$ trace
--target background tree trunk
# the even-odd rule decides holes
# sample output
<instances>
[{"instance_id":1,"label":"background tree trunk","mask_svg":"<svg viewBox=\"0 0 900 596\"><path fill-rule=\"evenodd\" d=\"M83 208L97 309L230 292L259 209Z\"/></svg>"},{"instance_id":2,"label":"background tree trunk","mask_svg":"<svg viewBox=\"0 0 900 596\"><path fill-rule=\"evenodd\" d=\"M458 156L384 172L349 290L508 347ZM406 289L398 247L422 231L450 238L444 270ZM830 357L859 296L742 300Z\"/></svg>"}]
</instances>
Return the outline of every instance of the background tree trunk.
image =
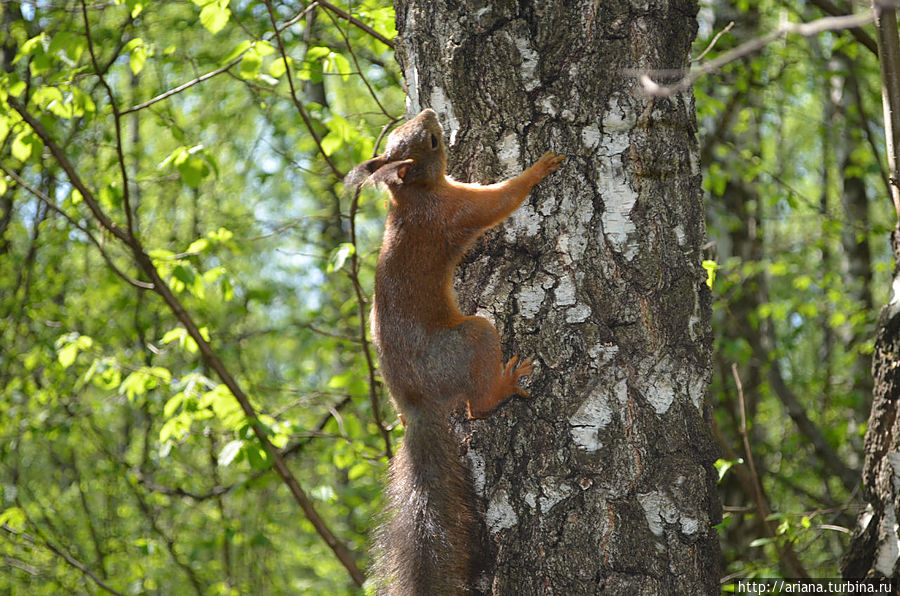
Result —
<instances>
[{"instance_id":1,"label":"background tree trunk","mask_svg":"<svg viewBox=\"0 0 900 596\"><path fill-rule=\"evenodd\" d=\"M656 100L641 95L633 71L685 68L696 27L696 2L557 2L439 3L397 0L397 55L407 80L409 114L429 106L438 112L449 144L451 175L467 181L488 182L518 173L549 149L568 156L560 171L540 185L511 219L477 245L462 268L458 287L462 309L493 319L504 342L505 355L535 356L539 364L531 382L532 400L512 400L488 420L460 426L477 492L484 497L491 555L481 590L496 594L675 593L718 593L718 539L714 527L722 514L716 491L716 448L710 434L706 392L710 374L710 299L699 257L705 236L693 99L689 92Z\"/></svg>"},{"instance_id":2,"label":"background tree trunk","mask_svg":"<svg viewBox=\"0 0 900 596\"><path fill-rule=\"evenodd\" d=\"M896 226L891 235L891 245L894 258L894 272L890 300L881 310L877 324L873 360L873 402L865 437L865 459L863 473L864 497L870 506L860 513L857 526L842 566L843 576L850 578L873 576L900 578L900 537L898 533L898 509L900 505L900 435L898 431L898 397L900 393L900 368L897 363L900 350L900 226ZM876 28L881 75L887 157L891 183L891 198L900 221L900 170L898 155L900 148L900 41L898 37L896 10L873 5L876 17Z\"/></svg>"}]
</instances>

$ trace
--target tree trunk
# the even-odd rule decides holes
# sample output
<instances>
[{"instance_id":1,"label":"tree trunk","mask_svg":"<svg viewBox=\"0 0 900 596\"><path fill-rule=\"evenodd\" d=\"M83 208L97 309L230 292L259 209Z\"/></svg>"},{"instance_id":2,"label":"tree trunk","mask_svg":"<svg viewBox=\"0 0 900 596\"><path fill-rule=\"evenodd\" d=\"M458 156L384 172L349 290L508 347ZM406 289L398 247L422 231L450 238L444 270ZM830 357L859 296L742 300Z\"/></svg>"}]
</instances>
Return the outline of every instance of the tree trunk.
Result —
<instances>
[{"instance_id":1,"label":"tree trunk","mask_svg":"<svg viewBox=\"0 0 900 596\"><path fill-rule=\"evenodd\" d=\"M872 575L895 578L900 577L900 535L898 531L898 511L900 504L900 437L898 410L900 391L900 368L897 363L900 350L900 226L896 226L891 236L891 245L895 264L890 301L881 310L877 324L872 368L874 378L873 401L865 437L865 460L863 470L864 499L870 504L859 516L858 523L842 565L843 577L854 578ZM885 132L892 202L900 219L900 165L897 160L900 149L900 41L895 10L872 4L876 17L876 28L883 94Z\"/></svg>"},{"instance_id":2,"label":"tree trunk","mask_svg":"<svg viewBox=\"0 0 900 596\"><path fill-rule=\"evenodd\" d=\"M493 319L504 343L505 356L534 356L538 364L531 381L532 400L513 399L487 420L459 425L477 492L484 498L489 556L478 592L498 594L634 594L718 594L718 538L713 525L721 521L714 464L718 451L711 437L706 393L711 371L710 297L699 258L705 237L693 98L689 92L655 100L641 95L634 71L685 68L696 29L696 2L676 0L654 3L612 1L457 3L397 0L397 55L407 80L409 114L429 106L439 113L449 145L451 174L462 180L484 183L517 174L549 149L568 156L560 171L538 186L523 206L504 225L480 241L461 268L458 286L462 311Z\"/></svg>"}]
</instances>

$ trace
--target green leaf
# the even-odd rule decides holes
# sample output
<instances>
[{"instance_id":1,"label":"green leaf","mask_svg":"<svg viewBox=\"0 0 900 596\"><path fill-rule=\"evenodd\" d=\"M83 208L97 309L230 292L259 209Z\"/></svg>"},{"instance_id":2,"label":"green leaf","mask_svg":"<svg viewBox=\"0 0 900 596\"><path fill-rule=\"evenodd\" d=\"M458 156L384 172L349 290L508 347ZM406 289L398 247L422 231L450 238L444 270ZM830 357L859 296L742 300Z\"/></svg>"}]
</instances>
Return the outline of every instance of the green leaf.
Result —
<instances>
[{"instance_id":1,"label":"green leaf","mask_svg":"<svg viewBox=\"0 0 900 596\"><path fill-rule=\"evenodd\" d=\"M773 543L776 539L769 537L765 537L763 538L758 538L750 542L749 547L754 548L762 546Z\"/></svg>"},{"instance_id":2,"label":"green leaf","mask_svg":"<svg viewBox=\"0 0 900 596\"><path fill-rule=\"evenodd\" d=\"M344 265L348 257L352 256L355 252L355 246L350 243L342 243L332 251L327 268L327 273L332 273L340 270Z\"/></svg>"},{"instance_id":3,"label":"green leaf","mask_svg":"<svg viewBox=\"0 0 900 596\"><path fill-rule=\"evenodd\" d=\"M712 289L716 275L716 271L721 267L713 260L705 260L702 262L702 266L707 272L707 278L706 283L709 288Z\"/></svg>"},{"instance_id":4,"label":"green leaf","mask_svg":"<svg viewBox=\"0 0 900 596\"><path fill-rule=\"evenodd\" d=\"M184 393L179 392L167 401L164 407L163 414L165 418L171 418L183 402L185 397Z\"/></svg>"},{"instance_id":5,"label":"green leaf","mask_svg":"<svg viewBox=\"0 0 900 596\"><path fill-rule=\"evenodd\" d=\"M330 157L336 150L340 148L343 143L343 140L332 132L329 132L322 140L322 146L323 152Z\"/></svg>"},{"instance_id":6,"label":"green leaf","mask_svg":"<svg viewBox=\"0 0 900 596\"><path fill-rule=\"evenodd\" d=\"M139 14L143 11L144 5L144 0L126 0L126 5L129 9L131 18L133 19L137 18Z\"/></svg>"},{"instance_id":7,"label":"green leaf","mask_svg":"<svg viewBox=\"0 0 900 596\"><path fill-rule=\"evenodd\" d=\"M33 132L28 130L19 133L15 138L11 146L11 152L14 158L24 162L28 160L32 153L35 141L35 136Z\"/></svg>"},{"instance_id":8,"label":"green leaf","mask_svg":"<svg viewBox=\"0 0 900 596\"><path fill-rule=\"evenodd\" d=\"M244 40L235 46L232 51L221 60L221 65L225 65L231 62L236 58L248 50L253 46L252 42L248 40Z\"/></svg>"},{"instance_id":9,"label":"green leaf","mask_svg":"<svg viewBox=\"0 0 900 596\"><path fill-rule=\"evenodd\" d=\"M260 68L262 62L262 58L255 48L251 48L243 57L240 64L240 77L247 79L252 79L258 76Z\"/></svg>"},{"instance_id":10,"label":"green leaf","mask_svg":"<svg viewBox=\"0 0 900 596\"><path fill-rule=\"evenodd\" d=\"M330 63L334 72L340 73L343 81L348 81L352 72L352 69L349 61L341 53L332 53Z\"/></svg>"},{"instance_id":11,"label":"green leaf","mask_svg":"<svg viewBox=\"0 0 900 596\"><path fill-rule=\"evenodd\" d=\"M176 165L182 180L188 187L195 188L199 186L203 179L209 172L209 168L201 158L191 155Z\"/></svg>"},{"instance_id":12,"label":"green leaf","mask_svg":"<svg viewBox=\"0 0 900 596\"><path fill-rule=\"evenodd\" d=\"M268 70L271 77L279 78L286 73L287 67L285 61L283 57L279 57L271 63Z\"/></svg>"},{"instance_id":13,"label":"green leaf","mask_svg":"<svg viewBox=\"0 0 900 596\"><path fill-rule=\"evenodd\" d=\"M131 51L129 62L130 69L135 75L140 73L143 69L147 56L146 50L144 46L139 46Z\"/></svg>"},{"instance_id":14,"label":"green leaf","mask_svg":"<svg viewBox=\"0 0 900 596\"><path fill-rule=\"evenodd\" d=\"M227 7L230 0L216 0L205 5L202 9L200 15L200 21L205 28L213 34L216 34L224 28L230 18L231 12Z\"/></svg>"},{"instance_id":15,"label":"green leaf","mask_svg":"<svg viewBox=\"0 0 900 596\"><path fill-rule=\"evenodd\" d=\"M218 464L221 466L227 466L231 464L240 451L244 444L243 440L233 440L226 444L219 453L218 460Z\"/></svg>"},{"instance_id":16,"label":"green leaf","mask_svg":"<svg viewBox=\"0 0 900 596\"><path fill-rule=\"evenodd\" d=\"M59 350L57 356L58 360L63 367L63 368L67 368L73 364L76 358L78 351L78 347L76 343L69 343Z\"/></svg>"},{"instance_id":17,"label":"green leaf","mask_svg":"<svg viewBox=\"0 0 900 596\"><path fill-rule=\"evenodd\" d=\"M25 511L18 507L12 507L0 512L0 526L5 525L16 531L20 531L23 529L27 519Z\"/></svg>"}]
</instances>

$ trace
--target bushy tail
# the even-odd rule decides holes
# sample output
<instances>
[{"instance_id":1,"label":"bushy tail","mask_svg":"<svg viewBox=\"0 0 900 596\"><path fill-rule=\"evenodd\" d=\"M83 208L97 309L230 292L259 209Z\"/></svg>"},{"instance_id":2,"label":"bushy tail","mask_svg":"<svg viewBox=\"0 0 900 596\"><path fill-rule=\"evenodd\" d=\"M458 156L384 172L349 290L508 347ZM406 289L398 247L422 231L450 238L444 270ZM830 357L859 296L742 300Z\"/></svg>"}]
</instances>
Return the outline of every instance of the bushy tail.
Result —
<instances>
[{"instance_id":1,"label":"bushy tail","mask_svg":"<svg viewBox=\"0 0 900 596\"><path fill-rule=\"evenodd\" d=\"M376 534L374 572L379 584L378 594L392 596L449 595L470 594L479 539L475 524L472 487L447 421L424 422L417 419L408 426L403 443L391 462L387 489L385 518Z\"/></svg>"}]
</instances>

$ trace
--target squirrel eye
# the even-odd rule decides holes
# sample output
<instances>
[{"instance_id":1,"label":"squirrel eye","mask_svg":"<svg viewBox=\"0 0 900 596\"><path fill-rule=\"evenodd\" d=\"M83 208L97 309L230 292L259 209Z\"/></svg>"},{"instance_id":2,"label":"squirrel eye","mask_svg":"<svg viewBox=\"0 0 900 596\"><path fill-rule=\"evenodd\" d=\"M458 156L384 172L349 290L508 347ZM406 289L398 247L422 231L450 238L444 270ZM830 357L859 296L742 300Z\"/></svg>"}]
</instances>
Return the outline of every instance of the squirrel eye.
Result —
<instances>
[{"instance_id":1,"label":"squirrel eye","mask_svg":"<svg viewBox=\"0 0 900 596\"><path fill-rule=\"evenodd\" d=\"M431 148L435 150L438 146L438 140L435 134L431 133Z\"/></svg>"}]
</instances>

